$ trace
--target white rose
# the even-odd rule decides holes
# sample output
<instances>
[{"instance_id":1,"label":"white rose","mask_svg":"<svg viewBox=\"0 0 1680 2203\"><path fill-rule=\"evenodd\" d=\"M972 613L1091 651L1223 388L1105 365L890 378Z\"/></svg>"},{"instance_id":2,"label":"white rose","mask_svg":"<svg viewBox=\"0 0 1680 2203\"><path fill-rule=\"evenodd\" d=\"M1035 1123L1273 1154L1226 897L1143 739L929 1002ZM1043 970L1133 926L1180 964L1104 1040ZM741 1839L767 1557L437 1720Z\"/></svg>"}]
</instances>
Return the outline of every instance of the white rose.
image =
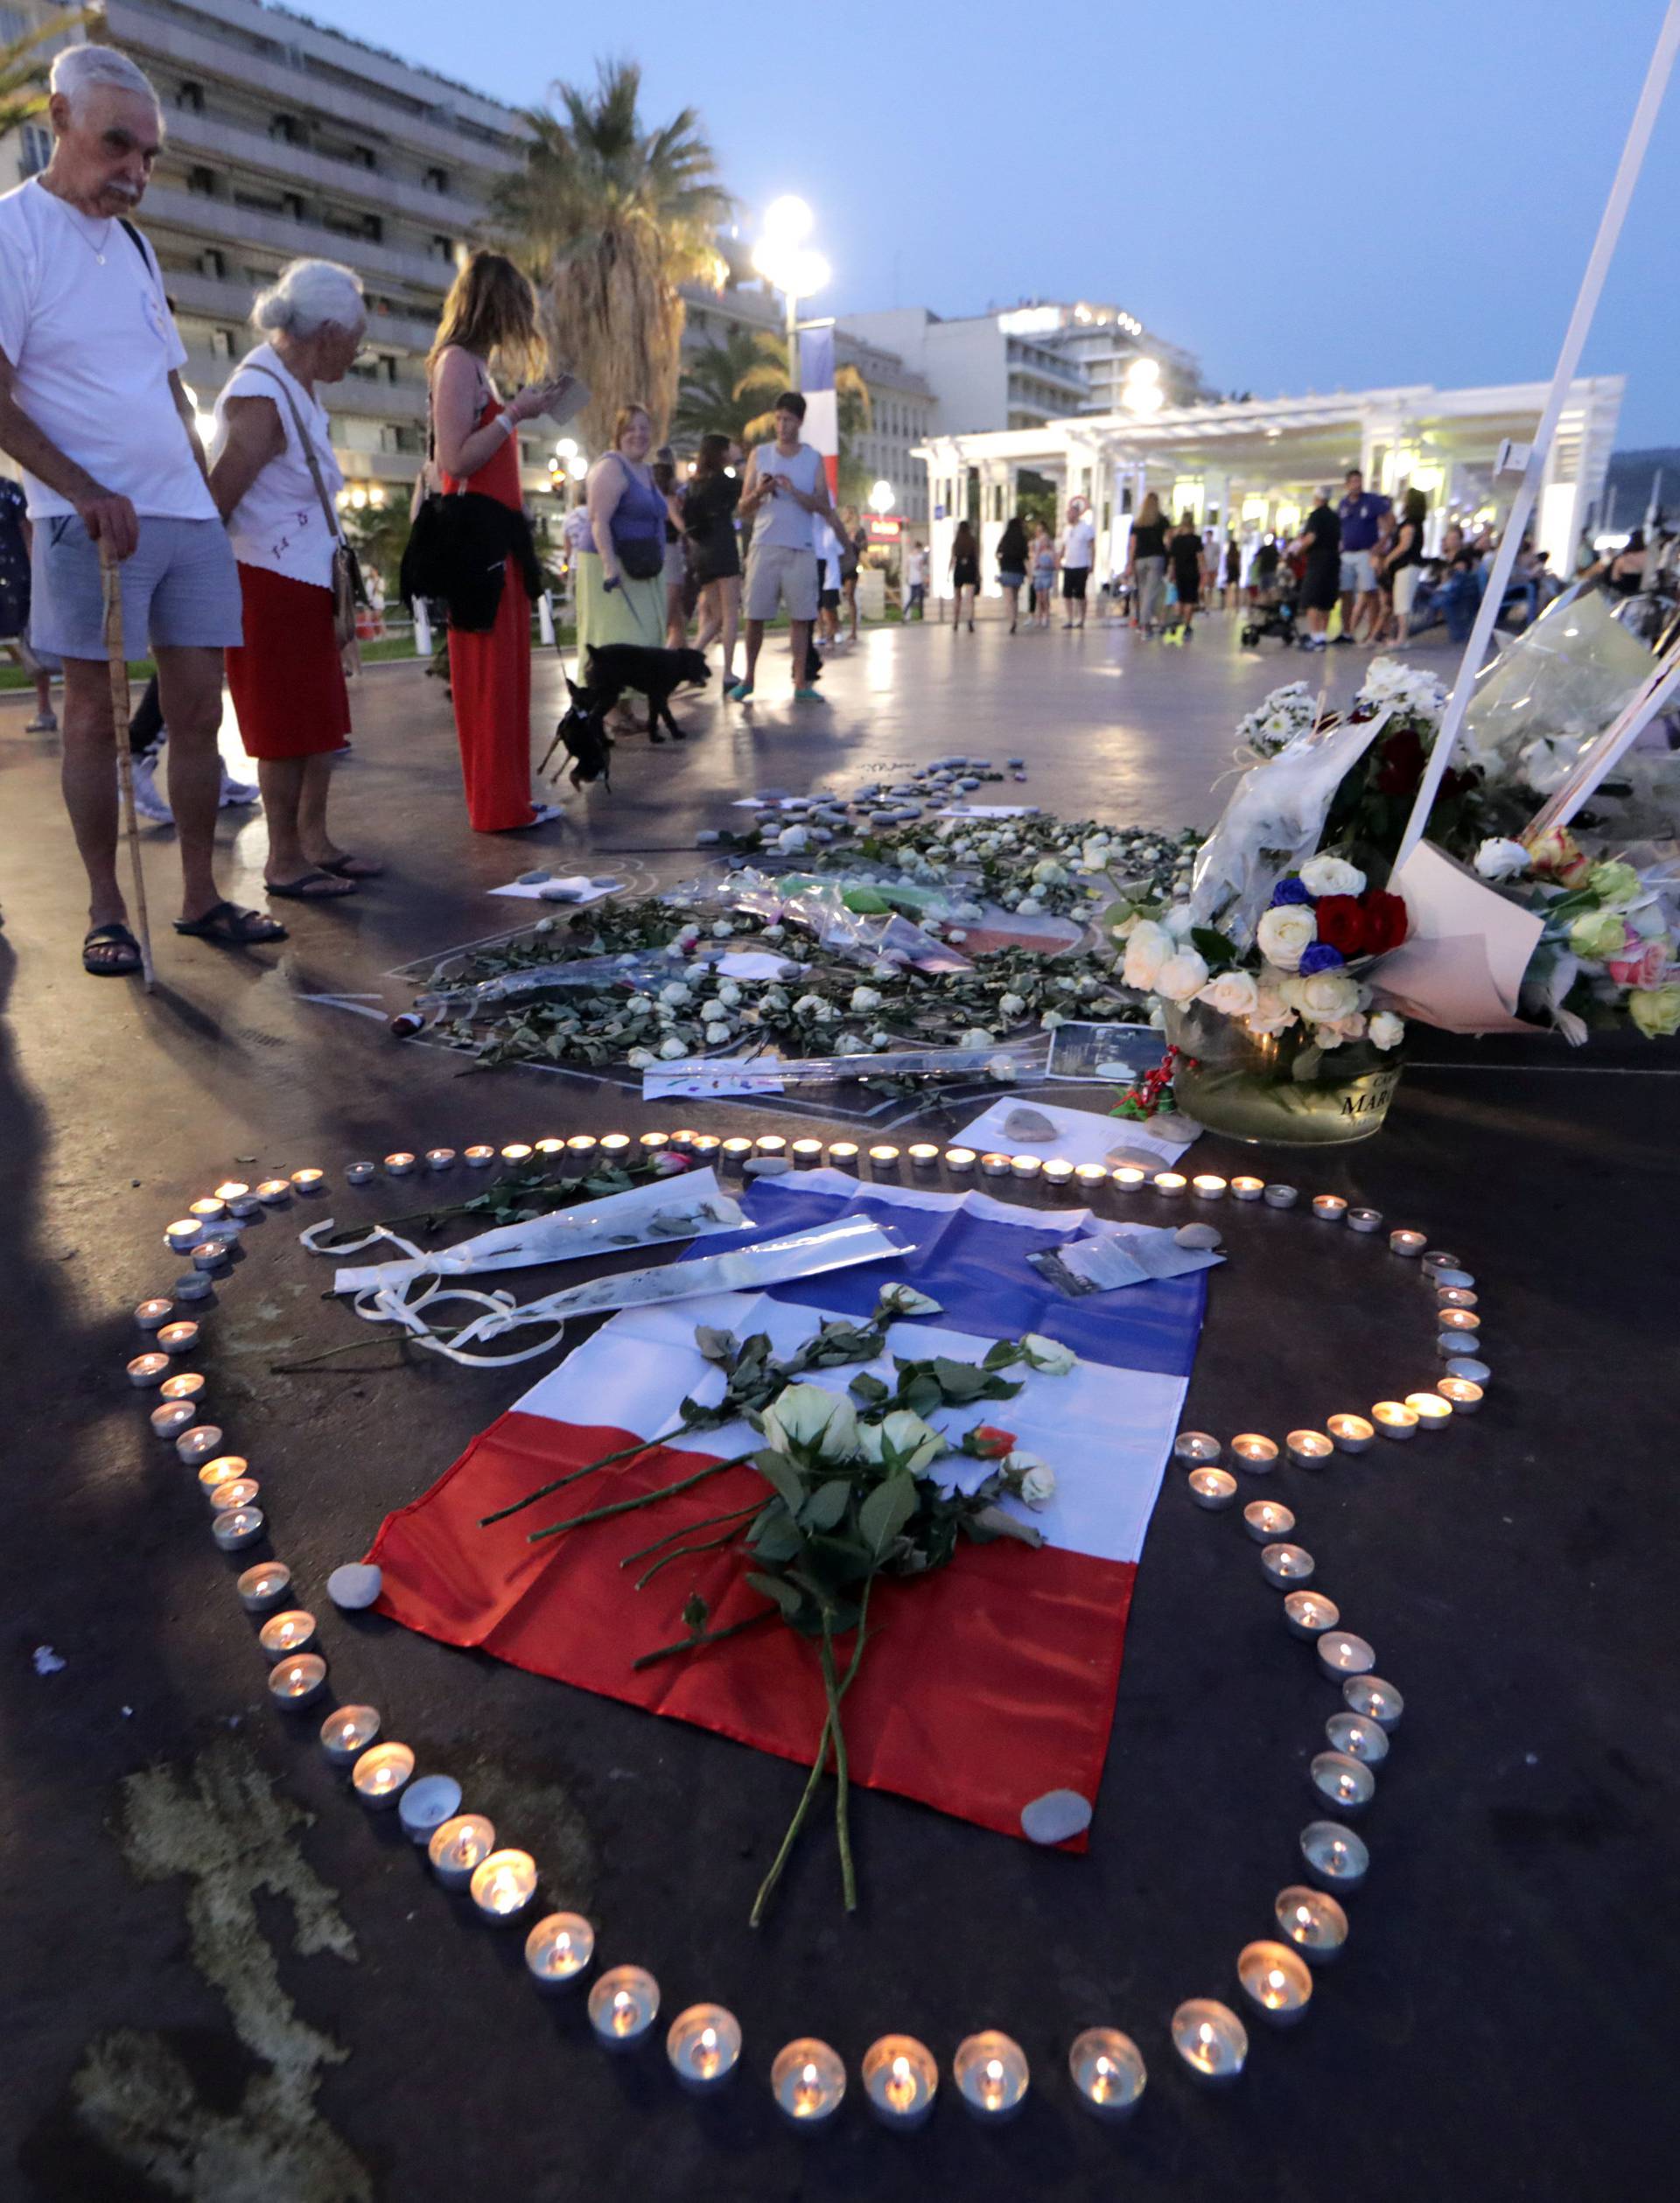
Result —
<instances>
[{"instance_id":1,"label":"white rose","mask_svg":"<svg viewBox=\"0 0 1680 2203\"><path fill-rule=\"evenodd\" d=\"M1040 1029L1053 1032L1068 1021L1066 1013L1052 1010L1044 1011L1040 1021Z\"/></svg>"},{"instance_id":2,"label":"white rose","mask_svg":"<svg viewBox=\"0 0 1680 2203\"><path fill-rule=\"evenodd\" d=\"M1161 922L1165 929L1177 943L1187 939L1196 922L1194 911L1188 904L1179 904L1169 908Z\"/></svg>"},{"instance_id":3,"label":"white rose","mask_svg":"<svg viewBox=\"0 0 1680 2203\"><path fill-rule=\"evenodd\" d=\"M878 1007L883 998L878 990L864 985L858 985L853 990L850 1002L851 1011L859 1014L864 1014Z\"/></svg>"},{"instance_id":4,"label":"white rose","mask_svg":"<svg viewBox=\"0 0 1680 2203\"><path fill-rule=\"evenodd\" d=\"M1246 971L1230 970L1211 978L1196 998L1223 1016L1246 1018L1257 1005L1259 989L1255 975Z\"/></svg>"},{"instance_id":5,"label":"white rose","mask_svg":"<svg viewBox=\"0 0 1680 2203\"><path fill-rule=\"evenodd\" d=\"M672 1036L662 1042L659 1051L660 1058L668 1060L674 1060L686 1057L689 1052L687 1043L679 1037Z\"/></svg>"},{"instance_id":6,"label":"white rose","mask_svg":"<svg viewBox=\"0 0 1680 2203\"><path fill-rule=\"evenodd\" d=\"M1194 949L1182 949L1164 962L1156 975L1155 990L1166 999L1180 1004L1189 1001L1208 981L1208 968L1201 955Z\"/></svg>"},{"instance_id":7,"label":"white rose","mask_svg":"<svg viewBox=\"0 0 1680 2203\"><path fill-rule=\"evenodd\" d=\"M1480 878L1491 882L1519 878L1530 869L1530 854L1519 842L1505 837L1490 837L1481 843L1475 854L1474 868Z\"/></svg>"},{"instance_id":8,"label":"white rose","mask_svg":"<svg viewBox=\"0 0 1680 2203\"><path fill-rule=\"evenodd\" d=\"M1045 858L1035 864L1031 876L1033 881L1040 885L1060 885L1068 883L1070 876L1063 865L1052 858Z\"/></svg>"},{"instance_id":9,"label":"white rose","mask_svg":"<svg viewBox=\"0 0 1680 2203\"><path fill-rule=\"evenodd\" d=\"M882 959L871 967L871 977L878 981L892 982L902 976L898 965Z\"/></svg>"},{"instance_id":10,"label":"white rose","mask_svg":"<svg viewBox=\"0 0 1680 2203\"><path fill-rule=\"evenodd\" d=\"M1113 938L1121 942L1126 942L1143 920L1139 913L1132 913L1110 928Z\"/></svg>"},{"instance_id":11,"label":"white rose","mask_svg":"<svg viewBox=\"0 0 1680 2203\"><path fill-rule=\"evenodd\" d=\"M1351 1016L1360 1007L1359 983L1344 969L1333 969L1298 978L1292 991L1302 1014L1315 1024L1334 1023Z\"/></svg>"},{"instance_id":12,"label":"white rose","mask_svg":"<svg viewBox=\"0 0 1680 2203\"><path fill-rule=\"evenodd\" d=\"M1250 1031L1259 1037L1271 1037L1282 1032L1296 1024L1296 1011L1284 997L1283 990L1287 982L1283 976L1273 969L1261 975L1255 1007L1248 1013L1246 1021Z\"/></svg>"},{"instance_id":13,"label":"white rose","mask_svg":"<svg viewBox=\"0 0 1680 2203\"><path fill-rule=\"evenodd\" d=\"M1016 906L1021 914L1037 914L1044 909L1043 902L1035 895L1029 894L1022 897Z\"/></svg>"},{"instance_id":14,"label":"white rose","mask_svg":"<svg viewBox=\"0 0 1680 2203\"><path fill-rule=\"evenodd\" d=\"M956 1045L961 1048L976 1050L989 1048L994 1045L994 1036L984 1029L972 1028L964 1032Z\"/></svg>"},{"instance_id":15,"label":"white rose","mask_svg":"<svg viewBox=\"0 0 1680 2203\"><path fill-rule=\"evenodd\" d=\"M653 1052L644 1047L636 1047L629 1052L626 1060L631 1068L642 1069L654 1063L656 1059Z\"/></svg>"},{"instance_id":16,"label":"white rose","mask_svg":"<svg viewBox=\"0 0 1680 2203\"><path fill-rule=\"evenodd\" d=\"M1017 1451L1006 1456L1002 1465L1004 1472L1019 1499L1032 1510L1041 1511L1049 1505L1056 1492L1056 1478L1054 1469L1039 1457L1025 1451Z\"/></svg>"},{"instance_id":17,"label":"white rose","mask_svg":"<svg viewBox=\"0 0 1680 2203\"><path fill-rule=\"evenodd\" d=\"M1270 907L1261 917L1256 930L1256 941L1264 957L1282 972L1295 972L1305 949L1317 939L1316 921L1311 911L1301 905L1282 905Z\"/></svg>"},{"instance_id":18,"label":"white rose","mask_svg":"<svg viewBox=\"0 0 1680 2203\"><path fill-rule=\"evenodd\" d=\"M1356 1011L1351 1015L1334 1021L1321 1022L1315 1027L1315 1036L1320 1046L1328 1048L1359 1040L1365 1037L1368 1030L1366 1016L1362 1012Z\"/></svg>"},{"instance_id":19,"label":"white rose","mask_svg":"<svg viewBox=\"0 0 1680 2203\"><path fill-rule=\"evenodd\" d=\"M858 1450L864 1459L885 1464L888 1447L892 1449L900 1468L907 1469L912 1475L921 1475L949 1446L944 1436L910 1410L895 1410L880 1423L864 1423L856 1428Z\"/></svg>"},{"instance_id":20,"label":"white rose","mask_svg":"<svg viewBox=\"0 0 1680 2203\"><path fill-rule=\"evenodd\" d=\"M732 1029L727 1023L717 1022L704 1025L704 1034L706 1044L711 1046L720 1046L730 1040Z\"/></svg>"},{"instance_id":21,"label":"white rose","mask_svg":"<svg viewBox=\"0 0 1680 2203\"><path fill-rule=\"evenodd\" d=\"M819 1014L825 1006L821 997L810 992L796 999L792 1005L794 1015L797 1017Z\"/></svg>"},{"instance_id":22,"label":"white rose","mask_svg":"<svg viewBox=\"0 0 1680 2203\"><path fill-rule=\"evenodd\" d=\"M870 1034L870 1046L876 1050L884 1050L889 1046L890 1035L885 1028L878 1028Z\"/></svg>"},{"instance_id":23,"label":"white rose","mask_svg":"<svg viewBox=\"0 0 1680 2203\"><path fill-rule=\"evenodd\" d=\"M779 941L785 937L786 928L781 923L777 922L762 927L760 936L763 941Z\"/></svg>"},{"instance_id":24,"label":"white rose","mask_svg":"<svg viewBox=\"0 0 1680 2203\"><path fill-rule=\"evenodd\" d=\"M1385 1052L1396 1047L1404 1037L1404 1022L1396 1013L1384 1010L1377 1012L1370 1018L1368 1028L1368 1037L1373 1045Z\"/></svg>"},{"instance_id":25,"label":"white rose","mask_svg":"<svg viewBox=\"0 0 1680 2203\"><path fill-rule=\"evenodd\" d=\"M1023 997L1012 993L1006 993L999 1000L998 1007L1000 1017L1005 1023L1016 1023L1025 1013L1026 1005Z\"/></svg>"},{"instance_id":26,"label":"white rose","mask_svg":"<svg viewBox=\"0 0 1680 2203\"><path fill-rule=\"evenodd\" d=\"M714 922L710 931L715 938L729 938L735 933L735 926L732 920L721 919Z\"/></svg>"},{"instance_id":27,"label":"white rose","mask_svg":"<svg viewBox=\"0 0 1680 2203\"><path fill-rule=\"evenodd\" d=\"M942 1305L930 1296L906 1283L899 1283L882 1287L878 1291L877 1315L901 1316L923 1315L942 1312Z\"/></svg>"},{"instance_id":28,"label":"white rose","mask_svg":"<svg viewBox=\"0 0 1680 2203\"><path fill-rule=\"evenodd\" d=\"M778 851L784 853L801 853L808 847L808 835L804 826L791 825L783 829L776 837L775 846Z\"/></svg>"},{"instance_id":29,"label":"white rose","mask_svg":"<svg viewBox=\"0 0 1680 2203\"><path fill-rule=\"evenodd\" d=\"M812 1383L800 1383L786 1388L761 1414L764 1437L772 1450L787 1452L814 1450L822 1460L837 1461L851 1458L856 1451L858 1434L855 1410L848 1396Z\"/></svg>"},{"instance_id":30,"label":"white rose","mask_svg":"<svg viewBox=\"0 0 1680 2203\"><path fill-rule=\"evenodd\" d=\"M726 980L719 984L718 990L718 998L725 1007L733 1007L738 1004L742 998L741 990L738 984L733 981Z\"/></svg>"},{"instance_id":31,"label":"white rose","mask_svg":"<svg viewBox=\"0 0 1680 2203\"><path fill-rule=\"evenodd\" d=\"M1071 1348L1042 1334L1029 1332L1021 1338L1019 1343L1024 1357L1031 1367L1043 1374L1063 1375L1069 1373L1076 1365L1077 1358Z\"/></svg>"},{"instance_id":32,"label":"white rose","mask_svg":"<svg viewBox=\"0 0 1680 2203\"><path fill-rule=\"evenodd\" d=\"M1143 992L1153 991L1159 968L1174 951L1175 941L1162 926L1151 920L1139 920L1128 936L1123 969L1124 983Z\"/></svg>"},{"instance_id":33,"label":"white rose","mask_svg":"<svg viewBox=\"0 0 1680 2203\"><path fill-rule=\"evenodd\" d=\"M1334 895L1357 896L1364 891L1367 882L1365 874L1351 864L1332 856L1315 856L1301 867L1299 875L1303 885L1314 898Z\"/></svg>"},{"instance_id":34,"label":"white rose","mask_svg":"<svg viewBox=\"0 0 1680 2203\"><path fill-rule=\"evenodd\" d=\"M692 998L692 990L687 986L678 982L672 982L661 989L659 998L661 1002L668 1005L687 1004Z\"/></svg>"}]
</instances>

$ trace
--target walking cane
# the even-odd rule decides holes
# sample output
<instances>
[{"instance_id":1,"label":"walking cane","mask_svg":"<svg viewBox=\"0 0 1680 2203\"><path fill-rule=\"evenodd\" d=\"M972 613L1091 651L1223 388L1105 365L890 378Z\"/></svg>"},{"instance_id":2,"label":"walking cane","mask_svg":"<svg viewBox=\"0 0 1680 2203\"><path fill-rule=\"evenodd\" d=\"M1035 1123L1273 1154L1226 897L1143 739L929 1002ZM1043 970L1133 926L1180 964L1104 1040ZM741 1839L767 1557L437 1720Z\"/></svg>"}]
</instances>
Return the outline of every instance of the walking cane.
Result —
<instances>
[{"instance_id":1,"label":"walking cane","mask_svg":"<svg viewBox=\"0 0 1680 2203\"><path fill-rule=\"evenodd\" d=\"M143 981L146 992L153 991L154 976L148 912L133 792L131 749L129 739L130 687L124 645L119 568L108 542L101 538L100 549L103 604L103 633L108 661L112 714L123 826L130 857L133 878L135 931L140 950Z\"/></svg>"}]
</instances>

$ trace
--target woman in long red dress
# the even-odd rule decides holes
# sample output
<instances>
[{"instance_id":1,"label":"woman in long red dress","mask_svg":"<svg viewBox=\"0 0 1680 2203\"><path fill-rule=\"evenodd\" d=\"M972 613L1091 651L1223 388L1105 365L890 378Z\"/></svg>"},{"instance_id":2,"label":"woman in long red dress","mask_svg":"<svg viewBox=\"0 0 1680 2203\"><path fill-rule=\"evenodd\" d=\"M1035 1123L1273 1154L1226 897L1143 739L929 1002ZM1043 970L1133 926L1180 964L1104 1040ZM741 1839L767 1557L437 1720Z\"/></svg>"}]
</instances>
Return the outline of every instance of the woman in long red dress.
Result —
<instances>
[{"instance_id":1,"label":"woman in long red dress","mask_svg":"<svg viewBox=\"0 0 1680 2203\"><path fill-rule=\"evenodd\" d=\"M471 255L450 290L429 362L435 454L446 494L465 488L519 511L522 505L516 429L544 411L557 394L552 382L526 387L504 405L489 373L493 354L516 367L531 361L539 351L536 297L526 276L503 255L480 251ZM502 832L540 824L560 815L558 807L534 802L531 788L530 728L530 601L517 561L509 554L494 626L486 632L449 631L451 682L470 822L479 832Z\"/></svg>"}]
</instances>

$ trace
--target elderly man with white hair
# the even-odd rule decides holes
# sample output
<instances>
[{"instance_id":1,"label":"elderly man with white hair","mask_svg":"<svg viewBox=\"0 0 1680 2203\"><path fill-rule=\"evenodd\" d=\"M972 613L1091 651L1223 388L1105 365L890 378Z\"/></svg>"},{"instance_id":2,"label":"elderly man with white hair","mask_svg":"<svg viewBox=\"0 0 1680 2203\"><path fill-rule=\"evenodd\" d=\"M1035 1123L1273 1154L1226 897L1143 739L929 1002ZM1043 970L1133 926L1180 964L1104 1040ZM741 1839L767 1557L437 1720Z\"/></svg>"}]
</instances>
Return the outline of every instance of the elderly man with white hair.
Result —
<instances>
[{"instance_id":1,"label":"elderly man with white hair","mask_svg":"<svg viewBox=\"0 0 1680 2203\"><path fill-rule=\"evenodd\" d=\"M54 150L45 171L0 199L0 444L23 468L34 535L32 642L65 663L62 788L90 885L90 928L81 948L84 969L96 976L127 976L140 962L116 871L117 815L112 710L102 630L102 549L120 560L125 641L154 655L171 740L170 787L184 874L179 932L229 946L283 940L286 930L263 913L241 909L221 898L212 867L220 770L217 747L223 648L242 640L241 602L234 557L209 488L190 401L179 380L186 355L174 328L156 258L129 218L142 200L164 133L157 95L143 72L116 50L88 44L63 50L52 62L49 109Z\"/></svg>"},{"instance_id":2,"label":"elderly man with white hair","mask_svg":"<svg viewBox=\"0 0 1680 2203\"><path fill-rule=\"evenodd\" d=\"M270 832L266 880L270 895L306 902L338 899L382 870L378 864L348 854L332 842L326 825L332 753L342 747L350 730L349 705L335 624L336 497L342 485L317 385L339 381L348 370L364 335L366 309L356 276L336 262L306 259L290 263L256 302L251 322L266 338L242 359L216 400L210 488L231 536L243 600L243 641L227 656L228 678L246 750L256 760Z\"/></svg>"}]
</instances>

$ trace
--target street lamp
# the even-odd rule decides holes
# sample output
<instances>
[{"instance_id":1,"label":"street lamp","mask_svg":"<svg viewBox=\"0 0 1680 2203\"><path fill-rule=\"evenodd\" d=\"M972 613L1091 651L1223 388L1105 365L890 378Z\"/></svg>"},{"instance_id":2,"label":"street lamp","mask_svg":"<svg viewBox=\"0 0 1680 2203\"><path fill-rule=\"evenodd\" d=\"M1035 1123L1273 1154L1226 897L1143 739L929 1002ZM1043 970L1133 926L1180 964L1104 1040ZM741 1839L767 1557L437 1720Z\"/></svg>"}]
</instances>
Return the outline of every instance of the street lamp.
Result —
<instances>
[{"instance_id":1,"label":"street lamp","mask_svg":"<svg viewBox=\"0 0 1680 2203\"><path fill-rule=\"evenodd\" d=\"M806 243L815 220L808 204L794 195L784 195L773 201L764 214L760 238L752 255L753 269L785 297L789 386L799 387L797 305L800 297L808 297L827 286L831 273L826 258Z\"/></svg>"},{"instance_id":2,"label":"street lamp","mask_svg":"<svg viewBox=\"0 0 1680 2203\"><path fill-rule=\"evenodd\" d=\"M1129 411L1139 416L1152 415L1160 409L1166 399L1160 386L1160 369L1158 362L1144 355L1132 360L1127 369L1121 395L1122 405Z\"/></svg>"},{"instance_id":3,"label":"street lamp","mask_svg":"<svg viewBox=\"0 0 1680 2203\"><path fill-rule=\"evenodd\" d=\"M892 485L884 478L874 483L869 493L868 502L872 510L883 518L891 511L895 500L895 493Z\"/></svg>"}]
</instances>

